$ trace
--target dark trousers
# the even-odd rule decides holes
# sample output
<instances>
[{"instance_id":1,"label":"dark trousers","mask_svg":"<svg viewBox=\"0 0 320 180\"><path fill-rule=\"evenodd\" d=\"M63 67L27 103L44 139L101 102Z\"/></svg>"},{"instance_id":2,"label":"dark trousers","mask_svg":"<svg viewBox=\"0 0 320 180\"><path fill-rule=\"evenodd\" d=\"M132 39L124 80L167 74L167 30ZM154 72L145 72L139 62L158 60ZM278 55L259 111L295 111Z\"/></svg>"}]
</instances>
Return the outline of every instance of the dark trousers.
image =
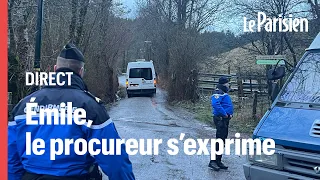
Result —
<instances>
[{"instance_id":1,"label":"dark trousers","mask_svg":"<svg viewBox=\"0 0 320 180\"><path fill-rule=\"evenodd\" d=\"M214 116L213 120L216 127L216 139L222 139L225 145L225 140L228 136L228 130L230 118L225 118L221 117L217 116L219 117ZM223 155L216 155L216 162L221 162L222 156ZM215 147L216 151L219 151L219 144L217 143L216 142Z\"/></svg>"},{"instance_id":2,"label":"dark trousers","mask_svg":"<svg viewBox=\"0 0 320 180\"><path fill-rule=\"evenodd\" d=\"M23 176L21 180L89 180L89 178L85 176L71 177L61 177L57 176L43 175L37 174L26 172Z\"/></svg>"},{"instance_id":3,"label":"dark trousers","mask_svg":"<svg viewBox=\"0 0 320 180\"><path fill-rule=\"evenodd\" d=\"M25 173L22 178L21 180L102 180L102 175L100 171L99 170L98 166L94 165L96 166L93 166L93 169L89 174L80 176L64 176L66 177L57 176L45 175L37 174L26 172Z\"/></svg>"}]
</instances>

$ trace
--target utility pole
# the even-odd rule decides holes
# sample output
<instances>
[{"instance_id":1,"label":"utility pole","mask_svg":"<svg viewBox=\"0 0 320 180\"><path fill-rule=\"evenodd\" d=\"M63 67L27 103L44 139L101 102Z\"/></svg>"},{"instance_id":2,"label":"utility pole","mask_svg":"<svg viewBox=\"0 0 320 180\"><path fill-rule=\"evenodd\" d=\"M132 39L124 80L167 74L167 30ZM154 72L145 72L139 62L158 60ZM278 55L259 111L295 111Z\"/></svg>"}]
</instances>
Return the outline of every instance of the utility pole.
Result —
<instances>
[{"instance_id":1,"label":"utility pole","mask_svg":"<svg viewBox=\"0 0 320 180\"><path fill-rule=\"evenodd\" d=\"M37 3L38 10L37 17L36 37L35 42L35 50L34 69L34 73L39 72L40 72L41 53L41 49L42 35L42 31L43 13L43 0L38 0ZM31 91L34 92L40 89L40 86L33 86Z\"/></svg>"},{"instance_id":2,"label":"utility pole","mask_svg":"<svg viewBox=\"0 0 320 180\"><path fill-rule=\"evenodd\" d=\"M151 41L144 41L145 43L146 59L148 61L152 60L151 59Z\"/></svg>"},{"instance_id":3,"label":"utility pole","mask_svg":"<svg viewBox=\"0 0 320 180\"><path fill-rule=\"evenodd\" d=\"M38 0L38 6L37 23L36 34L35 51L34 68L35 71L38 72L40 71L41 52L41 50L42 35L42 31L43 13L43 0Z\"/></svg>"}]
</instances>

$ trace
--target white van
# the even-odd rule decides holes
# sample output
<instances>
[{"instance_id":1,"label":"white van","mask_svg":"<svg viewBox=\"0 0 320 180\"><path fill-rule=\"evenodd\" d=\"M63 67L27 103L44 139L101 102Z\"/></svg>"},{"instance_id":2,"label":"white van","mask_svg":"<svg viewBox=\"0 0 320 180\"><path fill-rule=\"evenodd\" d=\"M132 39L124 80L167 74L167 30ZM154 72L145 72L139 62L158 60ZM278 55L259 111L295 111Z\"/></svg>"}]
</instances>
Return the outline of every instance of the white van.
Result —
<instances>
[{"instance_id":1,"label":"white van","mask_svg":"<svg viewBox=\"0 0 320 180\"><path fill-rule=\"evenodd\" d=\"M146 61L143 59L138 59L137 62L129 62L127 67L126 78L126 87L128 98L132 97L132 95L139 94L144 94L155 95L156 93L156 74L154 66L152 61Z\"/></svg>"}]
</instances>

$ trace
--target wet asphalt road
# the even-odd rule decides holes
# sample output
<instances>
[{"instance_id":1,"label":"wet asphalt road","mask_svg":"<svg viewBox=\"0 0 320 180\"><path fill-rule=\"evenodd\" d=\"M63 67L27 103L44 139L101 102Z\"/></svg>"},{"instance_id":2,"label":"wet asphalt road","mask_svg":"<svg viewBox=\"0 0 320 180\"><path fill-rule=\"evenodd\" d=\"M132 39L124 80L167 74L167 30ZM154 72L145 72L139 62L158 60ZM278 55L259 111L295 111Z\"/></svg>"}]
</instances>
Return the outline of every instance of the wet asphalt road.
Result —
<instances>
[{"instance_id":1,"label":"wet asphalt road","mask_svg":"<svg viewBox=\"0 0 320 180\"><path fill-rule=\"evenodd\" d=\"M115 124L120 136L124 139L134 138L135 139L163 139L163 143L159 147L159 155L140 155L139 153L130 157L133 167L134 174L138 180L151 180L155 179L172 180L181 179L204 180L210 180L215 179L222 180L226 179L231 180L240 180L245 179L244 176L242 166L245 162L245 156L238 156L234 155L234 146L231 147L231 156L224 156L223 161L229 166L229 170L222 170L215 172L207 167L209 162L210 156L204 155L197 155L189 156L184 154L183 147L183 141L178 141L179 153L174 156L168 154L167 140L171 138L179 138L181 133L185 133L184 139L190 138L197 139L206 139L215 138L215 129L194 119L193 114L181 109L174 108L167 106L165 98L167 93L158 89L155 97L137 97L127 98L119 101L115 106L110 109L109 113ZM234 136L235 132L229 132L230 139ZM120 84L123 84L124 78L120 76ZM207 146L210 152L210 145Z\"/></svg>"}]
</instances>

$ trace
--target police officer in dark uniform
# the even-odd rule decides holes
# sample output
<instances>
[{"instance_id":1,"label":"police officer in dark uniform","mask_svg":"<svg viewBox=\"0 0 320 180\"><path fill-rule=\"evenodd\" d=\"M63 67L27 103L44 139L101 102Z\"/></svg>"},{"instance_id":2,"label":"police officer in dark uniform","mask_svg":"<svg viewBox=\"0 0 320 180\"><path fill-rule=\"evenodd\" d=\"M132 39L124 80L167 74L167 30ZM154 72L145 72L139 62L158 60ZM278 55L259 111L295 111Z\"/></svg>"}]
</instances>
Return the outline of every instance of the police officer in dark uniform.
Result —
<instances>
[{"instance_id":1,"label":"police officer in dark uniform","mask_svg":"<svg viewBox=\"0 0 320 180\"><path fill-rule=\"evenodd\" d=\"M216 138L218 139L222 139L224 143L228 135L228 132L229 122L233 115L233 106L231 98L228 94L229 80L225 77L221 77L219 80L219 85L218 83L217 88L213 94L211 98L211 100L213 111L213 118L216 128ZM227 169L228 167L224 165L221 161L222 157L222 155L216 155L216 160L211 160L208 166L213 169L213 170L218 171L221 169ZM218 143L215 144L216 151L220 150L219 149Z\"/></svg>"},{"instance_id":2,"label":"police officer in dark uniform","mask_svg":"<svg viewBox=\"0 0 320 180\"><path fill-rule=\"evenodd\" d=\"M82 156L76 154L73 150L74 145L70 145L70 154L63 153L54 160L50 160L50 139L72 139L76 140L80 138L87 140L96 139L100 140L120 139L114 124L108 114L101 100L88 92L83 80L84 70L84 58L81 52L70 42L64 48L57 59L57 62L54 68L55 72L74 72L71 76L71 86L67 82L67 76L60 76L60 80L66 80L63 86L52 85L45 86L41 89L24 98L15 106L9 119L8 130L8 180L93 180L102 179L98 166L108 176L110 180L131 180L135 179L132 169L132 165L126 152L124 143L121 146L121 155L104 155L101 153L92 157L88 152ZM74 125L26 125L26 103L30 102L31 98L40 106L50 108L54 107L59 109L59 105L63 102L67 105L67 102L72 102L72 106L78 108L83 108L86 112L86 119L93 121L91 126L72 124ZM45 143L44 155L26 154L26 133L31 131L31 142L37 138L43 139ZM98 143L94 143L94 149L103 148ZM39 114L32 116L32 120L39 120Z\"/></svg>"}]
</instances>

